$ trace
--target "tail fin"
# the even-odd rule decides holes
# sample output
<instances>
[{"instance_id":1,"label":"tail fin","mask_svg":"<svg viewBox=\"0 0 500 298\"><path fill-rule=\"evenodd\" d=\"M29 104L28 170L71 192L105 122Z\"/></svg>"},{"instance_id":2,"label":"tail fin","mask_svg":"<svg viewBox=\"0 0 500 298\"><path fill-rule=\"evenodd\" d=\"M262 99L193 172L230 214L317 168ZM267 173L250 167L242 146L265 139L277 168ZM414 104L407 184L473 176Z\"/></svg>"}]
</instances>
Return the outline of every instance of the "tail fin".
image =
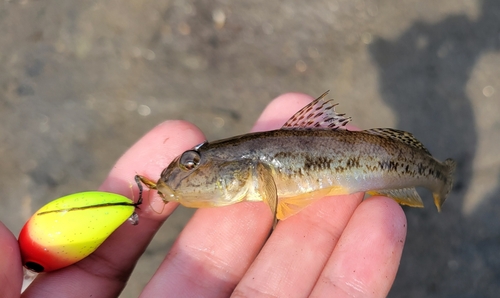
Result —
<instances>
[{"instance_id":1,"label":"tail fin","mask_svg":"<svg viewBox=\"0 0 500 298\"><path fill-rule=\"evenodd\" d=\"M441 207L445 201L447 196L451 190L453 185L453 177L455 170L456 166L456 162L452 159L446 159L443 163L447 168L447 174L444 183L443 187L441 188L439 193L433 193L434 201L437 208L439 212L441 211Z\"/></svg>"}]
</instances>

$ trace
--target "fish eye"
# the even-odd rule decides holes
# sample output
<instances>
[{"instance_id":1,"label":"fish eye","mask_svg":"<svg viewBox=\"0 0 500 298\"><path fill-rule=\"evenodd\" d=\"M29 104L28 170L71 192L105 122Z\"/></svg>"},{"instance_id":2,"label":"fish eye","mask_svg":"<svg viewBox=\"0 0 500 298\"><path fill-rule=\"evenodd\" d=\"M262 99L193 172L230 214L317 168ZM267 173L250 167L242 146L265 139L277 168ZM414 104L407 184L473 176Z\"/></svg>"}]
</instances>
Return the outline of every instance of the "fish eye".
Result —
<instances>
[{"instance_id":1,"label":"fish eye","mask_svg":"<svg viewBox=\"0 0 500 298\"><path fill-rule=\"evenodd\" d=\"M200 155L197 151L193 150L189 150L189 151L184 152L181 156L179 160L179 165L181 169L186 170L191 170L193 169L199 164L201 156Z\"/></svg>"}]
</instances>

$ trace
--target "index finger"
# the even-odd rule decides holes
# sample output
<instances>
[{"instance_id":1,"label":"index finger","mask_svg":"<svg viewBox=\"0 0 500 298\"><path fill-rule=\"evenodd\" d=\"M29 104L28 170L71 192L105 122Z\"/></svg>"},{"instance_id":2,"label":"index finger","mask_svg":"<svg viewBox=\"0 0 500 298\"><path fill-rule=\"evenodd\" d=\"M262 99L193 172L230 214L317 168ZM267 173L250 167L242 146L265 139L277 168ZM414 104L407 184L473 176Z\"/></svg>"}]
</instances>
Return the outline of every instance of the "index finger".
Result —
<instances>
[{"instance_id":1,"label":"index finger","mask_svg":"<svg viewBox=\"0 0 500 298\"><path fill-rule=\"evenodd\" d=\"M27 290L23 293L23 297L73 297L77 295L83 297L117 297L122 290L137 261L163 222L174 210L177 204L171 203L165 206L160 213L150 207L146 193L144 203L137 211L139 218L139 225L133 226L126 223L116 230L95 252L85 259L71 266L58 271L39 275ZM134 145L119 159L102 185L100 190L137 198L134 176L138 174L156 178L172 159L195 144L201 143L205 139L203 135L194 125L181 121L167 121L157 126ZM150 197L158 199L156 195Z\"/></svg>"}]
</instances>

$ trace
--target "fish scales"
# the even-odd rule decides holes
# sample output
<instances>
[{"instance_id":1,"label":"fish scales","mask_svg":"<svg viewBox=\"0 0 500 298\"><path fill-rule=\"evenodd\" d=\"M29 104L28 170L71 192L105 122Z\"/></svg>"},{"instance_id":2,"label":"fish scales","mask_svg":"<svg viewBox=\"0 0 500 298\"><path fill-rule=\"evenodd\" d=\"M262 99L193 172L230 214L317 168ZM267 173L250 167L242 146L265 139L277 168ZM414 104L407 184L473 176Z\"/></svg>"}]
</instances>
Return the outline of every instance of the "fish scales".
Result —
<instances>
[{"instance_id":1,"label":"fish scales","mask_svg":"<svg viewBox=\"0 0 500 298\"><path fill-rule=\"evenodd\" d=\"M254 133L209 143L205 146L200 147L200 154L206 159L237 160L246 159L266 163L274 169L275 184L279 185L287 180L293 180L294 184L302 186L307 183L308 187L302 187L301 191L312 192L338 183L345 187L354 191L366 191L374 188L404 188L417 185L434 189L440 186L440 182L445 175L446 169L434 158L403 143L394 141L384 137L367 133L363 131L292 129ZM277 186L278 197L289 197L295 195L298 190L294 189L284 189ZM210 175L222 175L219 171ZM434 178L429 180L429 174ZM326 186L324 181L328 181Z\"/></svg>"}]
</instances>

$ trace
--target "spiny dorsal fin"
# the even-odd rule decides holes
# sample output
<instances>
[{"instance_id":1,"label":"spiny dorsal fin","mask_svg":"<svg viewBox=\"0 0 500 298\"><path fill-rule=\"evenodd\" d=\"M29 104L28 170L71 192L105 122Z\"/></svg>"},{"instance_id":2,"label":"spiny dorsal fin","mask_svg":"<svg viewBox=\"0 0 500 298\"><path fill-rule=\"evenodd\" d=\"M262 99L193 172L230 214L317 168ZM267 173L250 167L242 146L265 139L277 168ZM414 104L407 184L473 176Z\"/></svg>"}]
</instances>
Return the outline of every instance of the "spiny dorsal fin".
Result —
<instances>
[{"instance_id":1,"label":"spiny dorsal fin","mask_svg":"<svg viewBox=\"0 0 500 298\"><path fill-rule=\"evenodd\" d=\"M329 91L327 91L315 100L303 108L294 115L284 124L282 128L316 128L337 129L346 125L352 119L349 117L345 117L345 114L339 114L335 112L335 106L339 104L333 103L333 99L327 100L325 98Z\"/></svg>"},{"instance_id":2,"label":"spiny dorsal fin","mask_svg":"<svg viewBox=\"0 0 500 298\"><path fill-rule=\"evenodd\" d=\"M397 140L415 148L422 150L428 154L431 155L429 151L425 147L425 146L410 133L405 131L389 128L374 128L363 131L372 134L386 137Z\"/></svg>"}]
</instances>

